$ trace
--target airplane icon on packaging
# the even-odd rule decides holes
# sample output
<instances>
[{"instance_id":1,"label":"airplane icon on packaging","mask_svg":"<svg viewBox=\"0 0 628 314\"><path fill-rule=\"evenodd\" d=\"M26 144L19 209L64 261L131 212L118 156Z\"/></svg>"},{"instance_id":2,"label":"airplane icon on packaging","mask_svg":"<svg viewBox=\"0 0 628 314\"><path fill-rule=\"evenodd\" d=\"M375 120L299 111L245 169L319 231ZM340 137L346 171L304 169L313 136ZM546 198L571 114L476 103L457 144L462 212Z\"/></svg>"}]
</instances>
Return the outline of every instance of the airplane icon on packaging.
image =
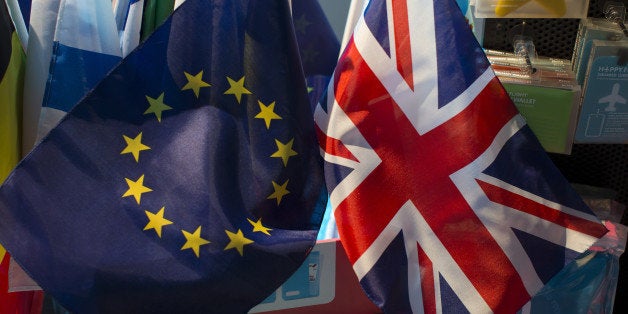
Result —
<instances>
[{"instance_id":1,"label":"airplane icon on packaging","mask_svg":"<svg viewBox=\"0 0 628 314\"><path fill-rule=\"evenodd\" d=\"M619 96L620 85L619 83L615 83L612 88L611 94L601 98L598 101L598 103L608 103L608 105L604 110L607 112L614 112L617 110L616 105L617 103L622 104L626 104L626 99L620 95Z\"/></svg>"}]
</instances>

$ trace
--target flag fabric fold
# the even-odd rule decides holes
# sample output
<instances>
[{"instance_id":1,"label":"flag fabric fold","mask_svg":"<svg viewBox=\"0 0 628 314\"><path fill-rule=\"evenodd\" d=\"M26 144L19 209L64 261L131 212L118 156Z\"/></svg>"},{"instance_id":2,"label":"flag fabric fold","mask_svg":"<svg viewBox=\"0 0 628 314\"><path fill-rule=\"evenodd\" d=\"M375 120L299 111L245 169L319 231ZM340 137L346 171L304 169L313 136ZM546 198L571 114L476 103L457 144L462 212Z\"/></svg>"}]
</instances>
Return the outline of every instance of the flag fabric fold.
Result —
<instances>
[{"instance_id":1,"label":"flag fabric fold","mask_svg":"<svg viewBox=\"0 0 628 314\"><path fill-rule=\"evenodd\" d=\"M351 0L346 19L343 35L340 44L340 51L343 51L352 35L356 24L364 9L365 0ZM328 202L327 207L318 236L320 240L327 239L335 239L339 238L338 230L334 215L333 214L333 209L331 206L331 202ZM320 102L326 103L327 101L326 95L324 95Z\"/></svg>"},{"instance_id":2,"label":"flag fabric fold","mask_svg":"<svg viewBox=\"0 0 628 314\"><path fill-rule=\"evenodd\" d=\"M37 314L42 313L44 299L44 295L42 291L31 291L9 292L8 277L9 262L10 258L9 254L0 245L0 313L26 313Z\"/></svg>"},{"instance_id":3,"label":"flag fabric fold","mask_svg":"<svg viewBox=\"0 0 628 314\"><path fill-rule=\"evenodd\" d=\"M322 8L317 0L300 0L291 2L293 21L296 36L307 85L309 99L313 111L319 101L325 102L324 96L330 79L335 67L340 48L338 40ZM328 202L317 239L326 239L331 238L329 230L336 231L335 223L329 223L331 215L331 209ZM324 226L332 226L328 229Z\"/></svg>"},{"instance_id":4,"label":"flag fabric fold","mask_svg":"<svg viewBox=\"0 0 628 314\"><path fill-rule=\"evenodd\" d=\"M23 22L24 20L25 25L28 25L29 23L31 11L31 6L32 0L17 0L21 12L22 18ZM8 0L11 1L17 1L15 0Z\"/></svg>"},{"instance_id":5,"label":"flag fabric fold","mask_svg":"<svg viewBox=\"0 0 628 314\"><path fill-rule=\"evenodd\" d=\"M326 162L326 180L341 240L365 293L385 312L396 313L490 313L512 313L517 311L558 272L607 231L552 163L498 81L454 0L421 1L371 0L367 5L339 61L328 90L328 102L317 107L315 119L321 131L319 138Z\"/></svg>"},{"instance_id":6,"label":"flag fabric fold","mask_svg":"<svg viewBox=\"0 0 628 314\"><path fill-rule=\"evenodd\" d=\"M22 128L22 152L23 156L30 152L37 140L37 131L41 109L44 97L44 93L49 74L49 70L52 53L53 40L57 22L60 0L32 0L29 22L28 40L27 47L28 57L26 61L24 79L23 109Z\"/></svg>"},{"instance_id":7,"label":"flag fabric fold","mask_svg":"<svg viewBox=\"0 0 628 314\"><path fill-rule=\"evenodd\" d=\"M186 1L184 0L175 0L174 3L174 9L176 9L184 2Z\"/></svg>"},{"instance_id":8,"label":"flag fabric fold","mask_svg":"<svg viewBox=\"0 0 628 314\"><path fill-rule=\"evenodd\" d=\"M144 0L120 0L115 3L114 9L114 13L120 39L120 45L123 58L139 45L141 32L142 19L144 4Z\"/></svg>"},{"instance_id":9,"label":"flag fabric fold","mask_svg":"<svg viewBox=\"0 0 628 314\"><path fill-rule=\"evenodd\" d=\"M366 0L351 0L342 38L341 41L341 50L344 50L350 39L352 37L353 31L358 21L364 10Z\"/></svg>"},{"instance_id":10,"label":"flag fabric fold","mask_svg":"<svg viewBox=\"0 0 628 314\"><path fill-rule=\"evenodd\" d=\"M74 107L12 173L0 190L0 242L41 287L71 312L171 313L175 312L244 313L268 296L299 267L314 244L326 200L322 175L322 163L287 1L216 1L188 0Z\"/></svg>"},{"instance_id":11,"label":"flag fabric fold","mask_svg":"<svg viewBox=\"0 0 628 314\"><path fill-rule=\"evenodd\" d=\"M14 0L5 0L6 5L10 16L13 22L12 22L21 44L24 50L26 49L26 45L28 41L28 31L27 27L28 23L28 18L30 14L30 2Z\"/></svg>"}]
</instances>

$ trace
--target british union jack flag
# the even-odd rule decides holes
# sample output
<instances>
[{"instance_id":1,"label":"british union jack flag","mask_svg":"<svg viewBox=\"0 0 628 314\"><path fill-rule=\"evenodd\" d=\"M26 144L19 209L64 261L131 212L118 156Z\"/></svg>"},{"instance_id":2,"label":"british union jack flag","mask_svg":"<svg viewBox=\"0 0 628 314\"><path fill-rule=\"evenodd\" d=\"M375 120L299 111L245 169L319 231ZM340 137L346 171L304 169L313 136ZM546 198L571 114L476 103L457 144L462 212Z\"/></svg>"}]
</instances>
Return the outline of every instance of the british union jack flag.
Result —
<instances>
[{"instance_id":1,"label":"british union jack flag","mask_svg":"<svg viewBox=\"0 0 628 314\"><path fill-rule=\"evenodd\" d=\"M328 101L318 106L315 115L326 163L327 183L340 237L366 294L387 313L515 313L556 273L607 231L552 163L502 87L454 0L372 0L367 6L338 64L327 94Z\"/></svg>"}]
</instances>

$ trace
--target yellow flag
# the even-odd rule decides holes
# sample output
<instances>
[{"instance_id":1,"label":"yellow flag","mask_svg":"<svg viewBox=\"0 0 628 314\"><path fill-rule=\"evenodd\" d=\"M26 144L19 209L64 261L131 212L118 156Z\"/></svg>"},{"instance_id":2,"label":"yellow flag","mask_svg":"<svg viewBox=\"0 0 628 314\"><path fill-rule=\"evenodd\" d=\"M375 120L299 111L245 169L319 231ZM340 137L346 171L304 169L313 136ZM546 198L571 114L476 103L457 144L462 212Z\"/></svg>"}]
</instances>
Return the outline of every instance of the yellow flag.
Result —
<instances>
[{"instance_id":1,"label":"yellow flag","mask_svg":"<svg viewBox=\"0 0 628 314\"><path fill-rule=\"evenodd\" d=\"M20 137L21 129L21 113L24 67L25 56L15 30L8 35L1 29L1 36L10 41L10 45L1 45L2 49L9 49L11 46L10 54L5 50L4 54L10 56L4 60L0 60L5 64L0 65L0 70L4 69L0 74L0 182L3 181L20 159L21 153L20 151L21 147Z\"/></svg>"}]
</instances>

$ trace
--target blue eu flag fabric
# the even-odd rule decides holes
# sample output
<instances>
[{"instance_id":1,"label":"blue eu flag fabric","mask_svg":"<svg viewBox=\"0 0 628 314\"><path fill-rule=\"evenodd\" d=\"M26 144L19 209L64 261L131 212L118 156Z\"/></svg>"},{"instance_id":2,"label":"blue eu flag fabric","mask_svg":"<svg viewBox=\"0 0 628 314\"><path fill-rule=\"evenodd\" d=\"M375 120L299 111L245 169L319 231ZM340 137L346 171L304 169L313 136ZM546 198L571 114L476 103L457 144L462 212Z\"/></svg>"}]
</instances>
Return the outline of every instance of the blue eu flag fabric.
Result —
<instances>
[{"instance_id":1,"label":"blue eu flag fabric","mask_svg":"<svg viewBox=\"0 0 628 314\"><path fill-rule=\"evenodd\" d=\"M293 21L301 59L308 88L309 99L313 109L318 103L325 104L327 87L335 68L338 58L340 44L318 0L301 0L292 2ZM329 202L323 218L318 239L338 238L338 232Z\"/></svg>"},{"instance_id":2,"label":"blue eu flag fabric","mask_svg":"<svg viewBox=\"0 0 628 314\"><path fill-rule=\"evenodd\" d=\"M0 189L0 242L43 289L70 311L78 313L106 312L127 313L244 313L274 291L300 266L315 241L325 203L321 161L288 4L284 1L188 0L148 39L79 102L16 169Z\"/></svg>"},{"instance_id":3,"label":"blue eu flag fabric","mask_svg":"<svg viewBox=\"0 0 628 314\"><path fill-rule=\"evenodd\" d=\"M318 0L300 0L296 1L292 1L292 6L293 22L297 39L301 59L308 86L309 98L313 109L320 100L334 71L338 58L340 46L339 42L320 5Z\"/></svg>"}]
</instances>

